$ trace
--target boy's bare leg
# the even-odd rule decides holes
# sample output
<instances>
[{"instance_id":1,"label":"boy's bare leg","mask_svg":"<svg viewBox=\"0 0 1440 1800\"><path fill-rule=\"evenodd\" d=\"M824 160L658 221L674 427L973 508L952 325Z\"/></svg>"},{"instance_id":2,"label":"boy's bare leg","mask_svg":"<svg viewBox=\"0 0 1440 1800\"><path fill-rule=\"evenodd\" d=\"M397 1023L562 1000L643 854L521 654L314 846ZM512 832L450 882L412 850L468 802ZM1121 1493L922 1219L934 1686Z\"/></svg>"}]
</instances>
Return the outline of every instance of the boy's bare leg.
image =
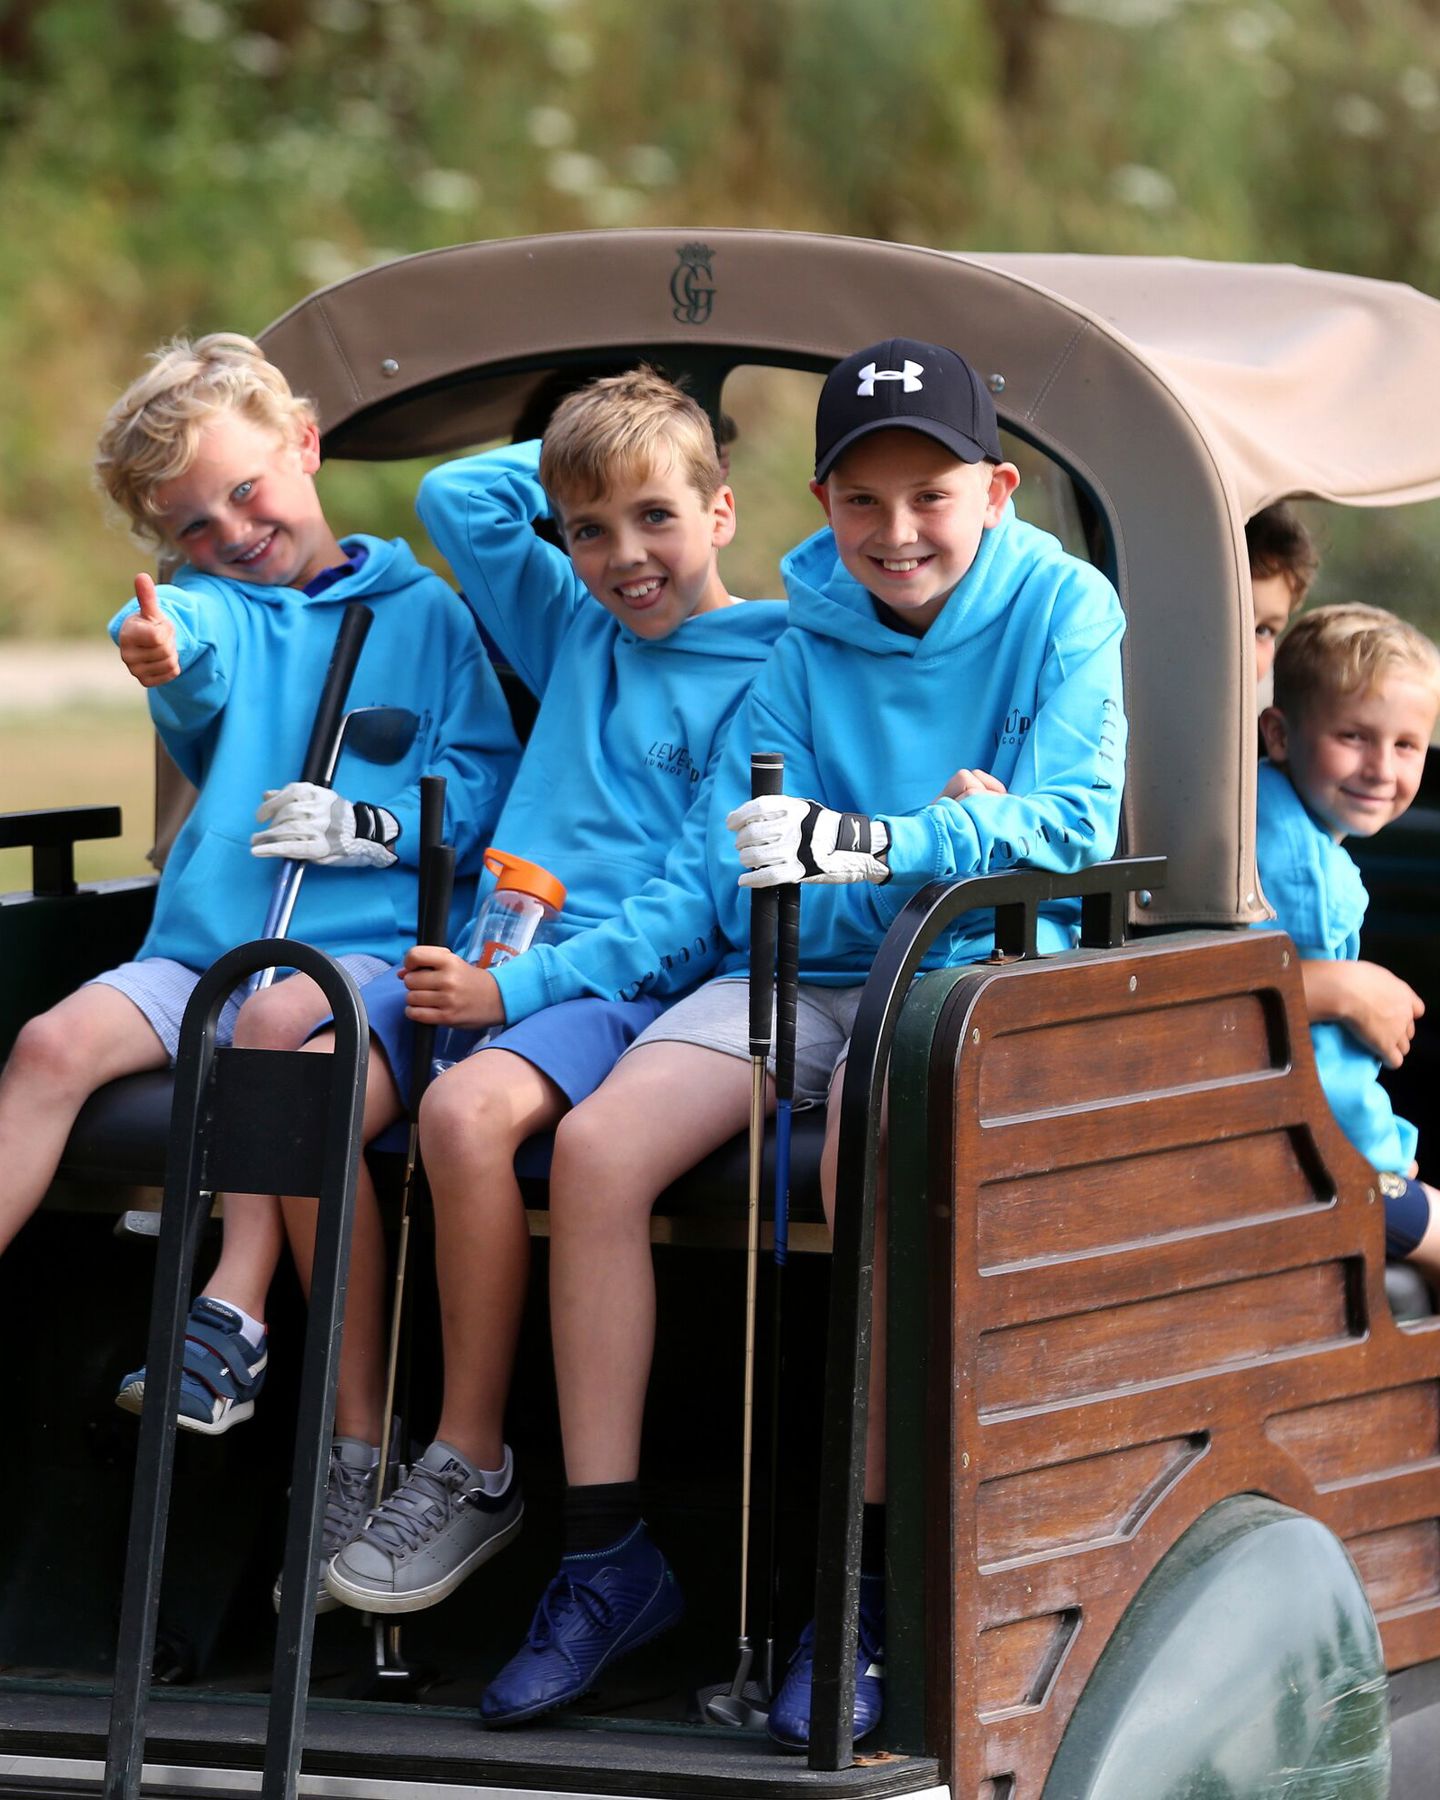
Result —
<instances>
[{"instance_id":1,"label":"boy's bare leg","mask_svg":"<svg viewBox=\"0 0 1440 1800\"><path fill-rule=\"evenodd\" d=\"M883 1503L886 1496L886 1331L887 1271L884 1247L886 1242L888 1102L882 1116L878 1160L875 1224L876 1241L872 1293L872 1327L864 1498L867 1503ZM846 1065L843 1059L833 1072L827 1102L827 1126L821 1161L822 1202L833 1234L840 1113L839 1099Z\"/></svg>"},{"instance_id":2,"label":"boy's bare leg","mask_svg":"<svg viewBox=\"0 0 1440 1800\"><path fill-rule=\"evenodd\" d=\"M53 1178L70 1131L83 1103L100 1085L124 1075L167 1065L166 1049L140 1009L118 989L89 984L23 1025L0 1078L0 1227L1 1251L39 1205Z\"/></svg>"},{"instance_id":3,"label":"boy's bare leg","mask_svg":"<svg viewBox=\"0 0 1440 1800\"><path fill-rule=\"evenodd\" d=\"M528 1279L529 1232L513 1158L524 1139L557 1124L569 1103L555 1083L525 1059L502 1049L481 1051L443 1073L428 1089L421 1107L421 1141L435 1212L436 1256L445 1374L444 1403L436 1435L479 1469L496 1470L504 1463L504 1413Z\"/></svg>"},{"instance_id":4,"label":"boy's bare leg","mask_svg":"<svg viewBox=\"0 0 1440 1800\"><path fill-rule=\"evenodd\" d=\"M1430 1204L1430 1215L1426 1230L1419 1244L1409 1252L1406 1260L1413 1262L1422 1270L1432 1288L1440 1289L1440 1192L1428 1183L1421 1183Z\"/></svg>"},{"instance_id":5,"label":"boy's bare leg","mask_svg":"<svg viewBox=\"0 0 1440 1800\"><path fill-rule=\"evenodd\" d=\"M387 1354L388 1266L380 1214L373 1181L362 1157L358 1170L335 1412L335 1434L378 1445L381 1431ZM400 1118L403 1110L396 1085L384 1057L372 1041L362 1125L363 1141L368 1142ZM314 1198L287 1196L278 1203L304 1293L310 1293L316 1224L316 1203ZM324 1032L303 1046L305 1053L332 1054L334 1047L334 1032Z\"/></svg>"},{"instance_id":6,"label":"boy's bare leg","mask_svg":"<svg viewBox=\"0 0 1440 1800\"><path fill-rule=\"evenodd\" d=\"M748 1061L697 1046L662 1041L636 1049L622 1060L601 1087L563 1120L557 1133L550 1188L551 1242L551 1324L567 1478L572 1486L632 1482L638 1475L643 1409L653 1353L655 1301L649 1217L659 1193L694 1164L745 1127L749 1115L751 1072Z\"/></svg>"},{"instance_id":7,"label":"boy's bare leg","mask_svg":"<svg viewBox=\"0 0 1440 1800\"><path fill-rule=\"evenodd\" d=\"M285 1225L278 1196L227 1193L224 1197L221 1257L201 1293L227 1302L260 1320L264 1318L269 1288L285 1242ZM311 1029L331 1011L322 990L310 977L297 973L248 999L236 1019L233 1041L236 1047L285 1050L300 1047Z\"/></svg>"}]
</instances>

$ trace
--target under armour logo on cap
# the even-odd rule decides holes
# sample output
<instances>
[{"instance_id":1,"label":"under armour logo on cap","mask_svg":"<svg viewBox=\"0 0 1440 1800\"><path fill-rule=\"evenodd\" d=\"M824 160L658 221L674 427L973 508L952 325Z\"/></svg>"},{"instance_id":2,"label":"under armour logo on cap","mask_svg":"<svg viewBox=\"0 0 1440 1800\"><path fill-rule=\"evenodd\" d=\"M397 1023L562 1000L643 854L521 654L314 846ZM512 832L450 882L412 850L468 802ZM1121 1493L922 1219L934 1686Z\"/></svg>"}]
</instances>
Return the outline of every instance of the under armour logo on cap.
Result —
<instances>
[{"instance_id":1,"label":"under armour logo on cap","mask_svg":"<svg viewBox=\"0 0 1440 1800\"><path fill-rule=\"evenodd\" d=\"M859 397L871 397L877 381L900 381L903 385L902 391L907 393L921 391L924 385L920 379L925 367L917 362L906 360L901 370L878 370L874 361L865 365L859 372L859 381L856 392Z\"/></svg>"},{"instance_id":2,"label":"under armour logo on cap","mask_svg":"<svg viewBox=\"0 0 1440 1800\"><path fill-rule=\"evenodd\" d=\"M905 428L929 436L962 462L1004 461L994 404L988 389L968 362L954 350L912 338L894 338L862 348L838 362L824 381L816 412L816 478L824 482L841 456L862 439L876 432Z\"/></svg>"}]
</instances>

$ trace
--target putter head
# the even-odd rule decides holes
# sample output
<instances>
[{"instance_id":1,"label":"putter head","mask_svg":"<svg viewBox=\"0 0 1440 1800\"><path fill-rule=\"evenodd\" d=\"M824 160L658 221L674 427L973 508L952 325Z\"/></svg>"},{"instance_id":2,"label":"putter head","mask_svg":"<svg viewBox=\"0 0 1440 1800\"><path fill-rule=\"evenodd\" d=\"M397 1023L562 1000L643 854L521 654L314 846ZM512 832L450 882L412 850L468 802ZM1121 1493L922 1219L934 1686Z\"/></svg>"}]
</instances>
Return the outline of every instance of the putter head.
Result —
<instances>
[{"instance_id":1,"label":"putter head","mask_svg":"<svg viewBox=\"0 0 1440 1800\"><path fill-rule=\"evenodd\" d=\"M711 1723L750 1732L764 1732L768 1721L769 1699L759 1682L752 1680L744 1683L738 1694L728 1687L714 1691L702 1690L700 1698L702 1715Z\"/></svg>"},{"instance_id":2,"label":"putter head","mask_svg":"<svg viewBox=\"0 0 1440 1800\"><path fill-rule=\"evenodd\" d=\"M369 763L387 766L400 762L414 743L420 724L419 716L409 709L383 705L373 705L354 709L345 716L337 742L335 763L345 750Z\"/></svg>"},{"instance_id":3,"label":"putter head","mask_svg":"<svg viewBox=\"0 0 1440 1800\"><path fill-rule=\"evenodd\" d=\"M734 1677L728 1687L719 1685L702 1689L697 1696L700 1712L710 1722L746 1731L764 1731L767 1722L770 1695L764 1683L750 1677L755 1655L749 1636L740 1638L739 1659Z\"/></svg>"}]
</instances>

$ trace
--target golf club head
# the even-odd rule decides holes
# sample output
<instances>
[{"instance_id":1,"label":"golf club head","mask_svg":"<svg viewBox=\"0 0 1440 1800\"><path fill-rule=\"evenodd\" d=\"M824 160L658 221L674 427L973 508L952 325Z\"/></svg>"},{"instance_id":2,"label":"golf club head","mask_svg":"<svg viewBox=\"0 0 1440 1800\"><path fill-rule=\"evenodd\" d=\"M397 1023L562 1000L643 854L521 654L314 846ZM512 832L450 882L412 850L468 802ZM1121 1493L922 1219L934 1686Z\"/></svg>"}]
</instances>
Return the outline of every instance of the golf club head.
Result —
<instances>
[{"instance_id":1,"label":"golf club head","mask_svg":"<svg viewBox=\"0 0 1440 1800\"><path fill-rule=\"evenodd\" d=\"M353 709L343 720L330 773L332 779L341 752L347 751L369 763L386 766L399 762L411 748L420 726L419 716L409 709L383 705L375 705Z\"/></svg>"},{"instance_id":2,"label":"golf club head","mask_svg":"<svg viewBox=\"0 0 1440 1800\"><path fill-rule=\"evenodd\" d=\"M728 1687L719 1685L701 1690L697 1696L702 1715L711 1722L747 1731L762 1731L768 1719L769 1694L761 1682L750 1677L755 1655L749 1636L740 1639L738 1662L734 1677Z\"/></svg>"},{"instance_id":3,"label":"golf club head","mask_svg":"<svg viewBox=\"0 0 1440 1800\"><path fill-rule=\"evenodd\" d=\"M750 1732L764 1732L768 1721L769 1702L760 1683L752 1680L744 1683L739 1693L728 1687L701 1696L703 1716L711 1723Z\"/></svg>"}]
</instances>

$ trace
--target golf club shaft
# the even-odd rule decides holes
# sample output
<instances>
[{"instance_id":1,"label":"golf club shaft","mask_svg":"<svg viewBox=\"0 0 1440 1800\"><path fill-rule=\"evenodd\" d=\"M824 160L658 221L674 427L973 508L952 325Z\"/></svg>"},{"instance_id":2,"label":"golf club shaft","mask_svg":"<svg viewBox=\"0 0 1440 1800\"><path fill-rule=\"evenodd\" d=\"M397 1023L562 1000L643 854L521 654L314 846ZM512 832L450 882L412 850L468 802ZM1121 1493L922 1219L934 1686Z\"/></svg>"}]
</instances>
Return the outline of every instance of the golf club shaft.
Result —
<instances>
[{"instance_id":1,"label":"golf club shaft","mask_svg":"<svg viewBox=\"0 0 1440 1800\"><path fill-rule=\"evenodd\" d=\"M389 1467L401 1346L411 1202L419 1156L419 1112L431 1065L435 1026L421 1023L413 1027L412 1074L408 1098L410 1115L401 1204L376 1493L383 1498ZM445 782L443 777L424 777L421 783L421 876L417 943L443 945L448 939L448 922L454 875L454 848L442 843Z\"/></svg>"},{"instance_id":2,"label":"golf club shaft","mask_svg":"<svg viewBox=\"0 0 1440 1800\"><path fill-rule=\"evenodd\" d=\"M776 1136L773 1232L769 1489L768 1498L768 1559L765 1679L773 1693L775 1620L778 1607L777 1573L778 1569L780 1419L782 1384L782 1306L783 1272L788 1253L788 1225L792 1110L793 1106L798 993L800 885L790 884L778 889L777 958L775 982L775 1060Z\"/></svg>"},{"instance_id":3,"label":"golf club shaft","mask_svg":"<svg viewBox=\"0 0 1440 1800\"><path fill-rule=\"evenodd\" d=\"M777 903L774 889L752 889L749 988L749 1041L752 1063L747 1213L746 1288L742 1443L740 1577L740 1644L742 1656L750 1652L748 1573L750 1543L755 1329L760 1223L760 1201L765 1122L767 1063L770 1047L776 939ZM752 797L781 793L783 784L783 757L762 751L751 758Z\"/></svg>"},{"instance_id":4,"label":"golf club shaft","mask_svg":"<svg viewBox=\"0 0 1440 1800\"><path fill-rule=\"evenodd\" d=\"M322 687L299 780L316 785L329 785L337 758L349 689L374 617L372 610L361 602L350 602L344 611ZM305 864L286 860L278 872L262 934L266 938L287 936ZM249 991L253 994L272 984L276 972L273 967L260 971L251 979Z\"/></svg>"}]
</instances>

